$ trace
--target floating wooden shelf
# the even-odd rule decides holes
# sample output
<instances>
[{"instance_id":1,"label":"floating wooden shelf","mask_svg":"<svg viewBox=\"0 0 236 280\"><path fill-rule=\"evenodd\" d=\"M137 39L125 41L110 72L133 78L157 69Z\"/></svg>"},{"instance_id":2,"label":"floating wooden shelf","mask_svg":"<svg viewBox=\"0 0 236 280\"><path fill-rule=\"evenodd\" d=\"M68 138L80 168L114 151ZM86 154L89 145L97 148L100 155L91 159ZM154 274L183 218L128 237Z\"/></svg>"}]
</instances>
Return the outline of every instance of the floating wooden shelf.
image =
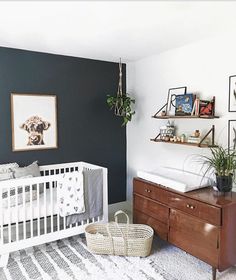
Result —
<instances>
[{"instance_id":1,"label":"floating wooden shelf","mask_svg":"<svg viewBox=\"0 0 236 280\"><path fill-rule=\"evenodd\" d=\"M193 146L203 148L207 148L218 147L215 144L214 137L215 139L215 127L213 124L212 127L204 136L199 143L195 143L181 142L174 142L161 140L159 137L160 137L160 133L154 138L149 140L160 143L177 144L182 145ZM211 133L211 143L209 144L205 144L204 141Z\"/></svg>"},{"instance_id":2,"label":"floating wooden shelf","mask_svg":"<svg viewBox=\"0 0 236 280\"><path fill-rule=\"evenodd\" d=\"M209 148L218 147L215 145L211 145L205 144L195 143L181 142L177 142L165 141L158 139L149 139L152 141L160 143L174 144L181 145L192 146L202 148Z\"/></svg>"},{"instance_id":3,"label":"floating wooden shelf","mask_svg":"<svg viewBox=\"0 0 236 280\"><path fill-rule=\"evenodd\" d=\"M212 119L219 118L219 116L209 116L205 115L193 116L174 116L176 115L170 116L158 116L154 115L153 117L152 115L152 118L161 119Z\"/></svg>"}]
</instances>

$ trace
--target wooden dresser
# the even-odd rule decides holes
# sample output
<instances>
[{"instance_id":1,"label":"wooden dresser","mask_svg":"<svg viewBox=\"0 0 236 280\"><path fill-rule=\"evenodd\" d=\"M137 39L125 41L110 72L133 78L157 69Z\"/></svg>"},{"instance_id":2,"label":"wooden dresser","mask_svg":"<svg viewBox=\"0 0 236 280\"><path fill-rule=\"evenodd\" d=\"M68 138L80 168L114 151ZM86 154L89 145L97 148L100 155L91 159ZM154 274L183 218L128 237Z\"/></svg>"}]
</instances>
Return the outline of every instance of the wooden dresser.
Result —
<instances>
[{"instance_id":1,"label":"wooden dresser","mask_svg":"<svg viewBox=\"0 0 236 280\"><path fill-rule=\"evenodd\" d=\"M133 203L134 222L147 224L151 226L157 235L178 247L198 258L211 265L213 274L212 278L216 280L216 270L222 271L236 264L236 191L221 195L211 188L205 188L186 193L181 193L157 184L138 178L134 178Z\"/></svg>"}]
</instances>

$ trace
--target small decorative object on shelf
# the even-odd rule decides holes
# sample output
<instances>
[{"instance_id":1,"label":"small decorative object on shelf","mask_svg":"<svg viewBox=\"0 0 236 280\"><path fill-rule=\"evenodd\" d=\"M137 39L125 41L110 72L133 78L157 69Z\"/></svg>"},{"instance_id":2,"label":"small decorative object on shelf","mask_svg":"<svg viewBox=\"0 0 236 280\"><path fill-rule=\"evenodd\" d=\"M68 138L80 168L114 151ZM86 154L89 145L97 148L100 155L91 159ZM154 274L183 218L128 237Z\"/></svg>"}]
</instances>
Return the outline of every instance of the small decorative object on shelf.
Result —
<instances>
[{"instance_id":1,"label":"small decorative object on shelf","mask_svg":"<svg viewBox=\"0 0 236 280\"><path fill-rule=\"evenodd\" d=\"M161 113L161 116L166 116L166 111L163 110Z\"/></svg>"},{"instance_id":2,"label":"small decorative object on shelf","mask_svg":"<svg viewBox=\"0 0 236 280\"><path fill-rule=\"evenodd\" d=\"M197 144L201 142L200 132L199 130L195 130L193 134L189 136L187 142L190 143L195 143ZM208 144L209 143L209 139L207 138L205 138L204 143L204 144Z\"/></svg>"},{"instance_id":3,"label":"small decorative object on shelf","mask_svg":"<svg viewBox=\"0 0 236 280\"><path fill-rule=\"evenodd\" d=\"M182 134L180 138L181 143L184 143L186 139L186 138L185 134Z\"/></svg>"},{"instance_id":4,"label":"small decorative object on shelf","mask_svg":"<svg viewBox=\"0 0 236 280\"><path fill-rule=\"evenodd\" d=\"M172 124L168 121L167 125L163 126L160 127L160 139L163 141L170 141L170 139L174 137L174 133L175 129L174 125Z\"/></svg>"},{"instance_id":5,"label":"small decorative object on shelf","mask_svg":"<svg viewBox=\"0 0 236 280\"><path fill-rule=\"evenodd\" d=\"M200 137L200 131L199 130L195 130L194 135L196 137Z\"/></svg>"},{"instance_id":6,"label":"small decorative object on shelf","mask_svg":"<svg viewBox=\"0 0 236 280\"><path fill-rule=\"evenodd\" d=\"M132 98L128 96L128 94L123 93L122 88L122 65L121 60L120 58L119 67L119 79L118 90L116 96L107 95L107 103L110 108L110 109L114 109L114 114L117 116L123 117L123 121L122 126L125 126L130 120L131 122L132 117L135 113L135 111L133 111L131 107L132 103L135 103L135 99Z\"/></svg>"}]
</instances>

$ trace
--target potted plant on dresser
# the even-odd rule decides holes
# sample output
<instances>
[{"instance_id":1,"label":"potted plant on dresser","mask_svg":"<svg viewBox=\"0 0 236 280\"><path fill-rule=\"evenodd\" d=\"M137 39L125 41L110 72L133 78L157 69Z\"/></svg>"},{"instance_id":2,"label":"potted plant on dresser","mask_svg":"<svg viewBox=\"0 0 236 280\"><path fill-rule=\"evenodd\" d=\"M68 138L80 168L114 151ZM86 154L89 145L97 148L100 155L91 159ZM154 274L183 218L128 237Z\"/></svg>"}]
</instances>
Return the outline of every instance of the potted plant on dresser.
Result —
<instances>
[{"instance_id":1,"label":"potted plant on dresser","mask_svg":"<svg viewBox=\"0 0 236 280\"><path fill-rule=\"evenodd\" d=\"M204 155L200 156L202 164L206 169L206 170L205 174L213 171L215 173L216 179L216 185L217 189L221 192L228 192L232 190L232 186L234 178L235 178L236 160L236 150L232 150L223 148L222 146L218 146L210 149L211 153L210 157Z\"/></svg>"}]
</instances>

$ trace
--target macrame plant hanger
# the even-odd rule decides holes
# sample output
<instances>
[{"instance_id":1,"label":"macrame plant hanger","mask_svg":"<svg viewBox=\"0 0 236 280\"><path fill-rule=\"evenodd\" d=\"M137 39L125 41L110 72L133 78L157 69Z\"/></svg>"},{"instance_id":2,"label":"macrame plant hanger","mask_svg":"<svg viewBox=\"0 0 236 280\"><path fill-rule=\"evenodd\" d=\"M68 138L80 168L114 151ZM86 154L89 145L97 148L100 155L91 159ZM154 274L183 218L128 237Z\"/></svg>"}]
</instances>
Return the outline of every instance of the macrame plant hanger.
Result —
<instances>
[{"instance_id":1,"label":"macrame plant hanger","mask_svg":"<svg viewBox=\"0 0 236 280\"><path fill-rule=\"evenodd\" d=\"M122 66L121 59L120 57L119 66L119 80L117 94L117 100L114 108L114 112L116 116L124 116L125 114L123 106L123 97L124 95L122 91Z\"/></svg>"}]
</instances>

